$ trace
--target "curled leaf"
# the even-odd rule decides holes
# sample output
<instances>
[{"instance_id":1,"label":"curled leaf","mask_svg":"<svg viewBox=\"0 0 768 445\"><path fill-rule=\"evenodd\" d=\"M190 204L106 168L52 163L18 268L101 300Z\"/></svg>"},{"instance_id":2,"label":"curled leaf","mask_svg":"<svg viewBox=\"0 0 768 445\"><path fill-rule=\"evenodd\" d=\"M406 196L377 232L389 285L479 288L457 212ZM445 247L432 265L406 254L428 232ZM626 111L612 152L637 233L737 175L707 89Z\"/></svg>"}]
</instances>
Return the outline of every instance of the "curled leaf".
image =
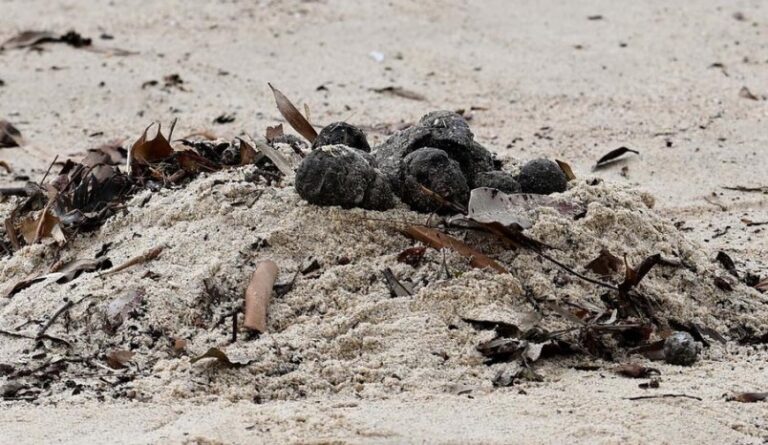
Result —
<instances>
[{"instance_id":1,"label":"curled leaf","mask_svg":"<svg viewBox=\"0 0 768 445\"><path fill-rule=\"evenodd\" d=\"M106 361L109 367L113 369L121 369L126 368L129 361L136 355L132 352L127 350L114 350L107 354Z\"/></svg>"},{"instance_id":2,"label":"curled leaf","mask_svg":"<svg viewBox=\"0 0 768 445\"><path fill-rule=\"evenodd\" d=\"M24 144L24 140L19 130L15 127L9 122L5 120L0 120L0 148L6 148L19 147Z\"/></svg>"},{"instance_id":3,"label":"curled leaf","mask_svg":"<svg viewBox=\"0 0 768 445\"><path fill-rule=\"evenodd\" d=\"M572 180L576 179L576 176L573 171L571 167L567 162L559 160L556 159L556 162L565 175L568 180Z\"/></svg>"},{"instance_id":4,"label":"curled leaf","mask_svg":"<svg viewBox=\"0 0 768 445\"><path fill-rule=\"evenodd\" d=\"M602 249L599 256L586 265L587 269L601 276L609 276L618 272L623 264L622 260L614 255L606 249Z\"/></svg>"},{"instance_id":5,"label":"curled leaf","mask_svg":"<svg viewBox=\"0 0 768 445\"><path fill-rule=\"evenodd\" d=\"M410 226L403 232L408 236L412 238L425 243L436 249L450 248L461 255L470 259L470 263L473 267L480 268L491 268L501 273L506 273L507 271L503 266L491 258L455 238L431 228L420 226Z\"/></svg>"},{"instance_id":6,"label":"curled leaf","mask_svg":"<svg viewBox=\"0 0 768 445\"><path fill-rule=\"evenodd\" d=\"M314 128L285 95L269 83L268 84L272 91L279 111L291 126L295 130L304 137L311 143L314 141L318 134Z\"/></svg>"},{"instance_id":7,"label":"curled leaf","mask_svg":"<svg viewBox=\"0 0 768 445\"><path fill-rule=\"evenodd\" d=\"M639 154L639 151L635 150L623 146L609 152L598 160L593 168L595 170L603 167L610 164L618 158L627 153L632 153Z\"/></svg>"},{"instance_id":8,"label":"curled leaf","mask_svg":"<svg viewBox=\"0 0 768 445\"><path fill-rule=\"evenodd\" d=\"M129 153L129 163L132 164L134 163L147 164L164 160L171 156L174 151L167 139L163 136L161 124L157 123L158 129L154 139L147 139L147 134L149 130L156 123L153 123L145 129L141 136L133 145ZM172 127L169 136L173 129Z\"/></svg>"},{"instance_id":9,"label":"curled leaf","mask_svg":"<svg viewBox=\"0 0 768 445\"><path fill-rule=\"evenodd\" d=\"M616 373L627 377L634 378L645 378L651 375L658 375L661 373L658 369L646 367L635 363L627 363L617 366L614 370Z\"/></svg>"},{"instance_id":10,"label":"curled leaf","mask_svg":"<svg viewBox=\"0 0 768 445\"><path fill-rule=\"evenodd\" d=\"M228 368L238 368L243 367L255 362L257 360L253 360L246 362L234 362L230 360L226 353L221 350L217 348L210 348L206 353L200 356L194 358L189 361L193 364L204 359L215 359L219 363L223 365Z\"/></svg>"}]
</instances>

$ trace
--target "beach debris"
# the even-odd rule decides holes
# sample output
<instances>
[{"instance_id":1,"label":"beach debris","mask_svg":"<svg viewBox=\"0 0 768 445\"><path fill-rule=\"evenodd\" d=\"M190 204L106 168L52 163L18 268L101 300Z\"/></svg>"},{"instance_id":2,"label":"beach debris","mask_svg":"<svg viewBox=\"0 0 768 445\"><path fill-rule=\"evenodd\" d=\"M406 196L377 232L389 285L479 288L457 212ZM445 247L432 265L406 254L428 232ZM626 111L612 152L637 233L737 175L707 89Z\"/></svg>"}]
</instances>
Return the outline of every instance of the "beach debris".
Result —
<instances>
[{"instance_id":1,"label":"beach debris","mask_svg":"<svg viewBox=\"0 0 768 445\"><path fill-rule=\"evenodd\" d=\"M0 120L0 148L6 148L19 147L24 144L24 140L22 136L20 131L13 125L9 122L5 120Z\"/></svg>"},{"instance_id":2,"label":"beach debris","mask_svg":"<svg viewBox=\"0 0 768 445\"><path fill-rule=\"evenodd\" d=\"M213 121L214 124L218 124L221 125L231 123L235 121L235 115L230 113L223 113L215 118Z\"/></svg>"},{"instance_id":3,"label":"beach debris","mask_svg":"<svg viewBox=\"0 0 768 445\"><path fill-rule=\"evenodd\" d=\"M19 292L37 283L48 280L54 281L58 284L65 284L75 279L84 273L102 270L113 266L108 258L99 258L92 260L74 260L63 264L58 262L54 266L49 272L40 274L34 274L11 285L4 291L4 296L9 299Z\"/></svg>"},{"instance_id":4,"label":"beach debris","mask_svg":"<svg viewBox=\"0 0 768 445\"><path fill-rule=\"evenodd\" d=\"M723 277L718 276L714 278L714 282L715 286L721 290L728 292L732 292L733 290L733 286L727 279Z\"/></svg>"},{"instance_id":5,"label":"beach debris","mask_svg":"<svg viewBox=\"0 0 768 445\"><path fill-rule=\"evenodd\" d=\"M74 31L69 31L62 35L47 31L26 30L28 31L23 31L0 44L0 50L17 49L32 47L37 47L45 43L64 43L77 48L83 47L91 45L91 39L82 37L80 34Z\"/></svg>"},{"instance_id":6,"label":"beach debris","mask_svg":"<svg viewBox=\"0 0 768 445\"><path fill-rule=\"evenodd\" d=\"M252 275L245 295L245 319L243 324L246 328L262 334L267 332L267 314L270 301L272 297L273 290L279 271L277 264L270 260L265 260L260 263Z\"/></svg>"},{"instance_id":7,"label":"beach debris","mask_svg":"<svg viewBox=\"0 0 768 445\"><path fill-rule=\"evenodd\" d=\"M262 141L257 140L253 140L255 149L257 150L269 159L278 169L283 175L288 176L292 174L294 170L291 164L291 162L275 149Z\"/></svg>"},{"instance_id":8,"label":"beach debris","mask_svg":"<svg viewBox=\"0 0 768 445\"><path fill-rule=\"evenodd\" d=\"M723 187L723 189L735 191L746 192L756 192L761 193L768 194L768 186L758 186L754 187L742 186L732 186L728 187Z\"/></svg>"},{"instance_id":9,"label":"beach debris","mask_svg":"<svg viewBox=\"0 0 768 445\"><path fill-rule=\"evenodd\" d=\"M622 260L614 255L607 249L602 249L599 256L586 265L586 268L600 276L605 277L610 276L619 272L624 264Z\"/></svg>"},{"instance_id":10,"label":"beach debris","mask_svg":"<svg viewBox=\"0 0 768 445\"><path fill-rule=\"evenodd\" d=\"M104 277L116 274L126 270L134 266L148 262L158 258L166 247L167 246L159 246L149 250L143 254L132 258L120 265L101 274L102 277Z\"/></svg>"},{"instance_id":11,"label":"beach debris","mask_svg":"<svg viewBox=\"0 0 768 445\"><path fill-rule=\"evenodd\" d=\"M726 400L744 403L752 403L766 401L768 400L768 392L744 392L742 393L738 393L728 397Z\"/></svg>"},{"instance_id":12,"label":"beach debris","mask_svg":"<svg viewBox=\"0 0 768 445\"><path fill-rule=\"evenodd\" d=\"M665 361L671 364L685 366L689 366L695 363L698 357L701 347L688 332L678 331L666 338L664 344L664 351Z\"/></svg>"},{"instance_id":13,"label":"beach debris","mask_svg":"<svg viewBox=\"0 0 768 445\"><path fill-rule=\"evenodd\" d=\"M517 180L520 184L523 193L549 195L553 193L560 193L566 191L568 179L562 169L555 162L541 158L530 161L523 165L518 176Z\"/></svg>"},{"instance_id":14,"label":"beach debris","mask_svg":"<svg viewBox=\"0 0 768 445\"><path fill-rule=\"evenodd\" d=\"M394 197L388 181L377 169L372 166L361 151L341 145L323 146L311 152L301 163L296 173L295 186L298 193L303 199L312 204L326 206L340 206L344 208L360 207L372 210L383 210L391 208L394 204Z\"/></svg>"},{"instance_id":15,"label":"beach debris","mask_svg":"<svg viewBox=\"0 0 768 445\"><path fill-rule=\"evenodd\" d=\"M296 131L311 143L317 138L318 134L314 128L284 94L270 83L268 85L272 91L276 102L277 107L282 115L291 126Z\"/></svg>"},{"instance_id":16,"label":"beach debris","mask_svg":"<svg viewBox=\"0 0 768 445\"><path fill-rule=\"evenodd\" d=\"M704 400L701 397L684 394L674 394L668 393L670 394L648 395L629 397L625 398L626 400L630 400L634 401L641 400L665 398L685 398L700 401Z\"/></svg>"},{"instance_id":17,"label":"beach debris","mask_svg":"<svg viewBox=\"0 0 768 445\"><path fill-rule=\"evenodd\" d=\"M118 349L109 352L106 356L106 362L109 367L116 370L121 369L128 367L128 363L132 360L135 354L134 352L127 350Z\"/></svg>"},{"instance_id":18,"label":"beach debris","mask_svg":"<svg viewBox=\"0 0 768 445\"><path fill-rule=\"evenodd\" d=\"M758 282L754 287L757 291L764 292L768 291L768 278L765 278Z\"/></svg>"},{"instance_id":19,"label":"beach debris","mask_svg":"<svg viewBox=\"0 0 768 445\"><path fill-rule=\"evenodd\" d=\"M459 163L449 157L445 151L434 148L421 148L405 156L401 170L402 177L400 183L401 198L415 210L423 212L431 212L441 210L441 206L423 192L421 187L424 186L449 201L461 203L466 203L469 198L469 187L461 170Z\"/></svg>"},{"instance_id":20,"label":"beach debris","mask_svg":"<svg viewBox=\"0 0 768 445\"><path fill-rule=\"evenodd\" d=\"M244 367L256 362L256 359L242 362L240 361L232 361L225 352L218 348L210 348L202 355L195 357L190 360L190 363L193 364L205 359L215 359L220 364L227 368L239 368Z\"/></svg>"},{"instance_id":21,"label":"beach debris","mask_svg":"<svg viewBox=\"0 0 768 445\"><path fill-rule=\"evenodd\" d=\"M397 86L386 86L388 87L376 88L372 88L371 91L381 94L385 94L403 98L412 100L417 101L425 101L426 97L420 93Z\"/></svg>"},{"instance_id":22,"label":"beach debris","mask_svg":"<svg viewBox=\"0 0 768 445\"><path fill-rule=\"evenodd\" d=\"M495 189L508 194L519 193L523 190L515 177L509 173L502 171L490 171L488 172L481 172L477 174L474 184L475 188L488 188Z\"/></svg>"},{"instance_id":23,"label":"beach debris","mask_svg":"<svg viewBox=\"0 0 768 445\"><path fill-rule=\"evenodd\" d=\"M750 91L750 89L745 86L743 86L739 91L739 97L746 99L757 101L760 100L757 96Z\"/></svg>"},{"instance_id":24,"label":"beach debris","mask_svg":"<svg viewBox=\"0 0 768 445\"><path fill-rule=\"evenodd\" d=\"M614 372L620 375L632 378L646 378L652 375L660 375L660 371L655 368L646 367L642 365L635 363L626 363L618 366L614 368Z\"/></svg>"},{"instance_id":25,"label":"beach debris","mask_svg":"<svg viewBox=\"0 0 768 445\"><path fill-rule=\"evenodd\" d=\"M398 262L407 264L413 267L418 267L420 264L426 252L426 248L422 246L418 246L416 247L411 247L404 250L398 255L397 260Z\"/></svg>"},{"instance_id":26,"label":"beach debris","mask_svg":"<svg viewBox=\"0 0 768 445\"><path fill-rule=\"evenodd\" d=\"M468 318L462 318L463 321L471 325L475 330L494 330L499 337L509 337L511 338L520 336L522 334L522 330L515 324L502 321L490 320L484 320Z\"/></svg>"},{"instance_id":27,"label":"beach debris","mask_svg":"<svg viewBox=\"0 0 768 445\"><path fill-rule=\"evenodd\" d=\"M343 145L366 152L370 152L371 148L367 140L365 133L360 129L345 122L334 122L324 127L313 142L312 145L313 150L323 146L334 145Z\"/></svg>"},{"instance_id":28,"label":"beach debris","mask_svg":"<svg viewBox=\"0 0 768 445\"><path fill-rule=\"evenodd\" d=\"M386 267L382 272L385 279L385 282L390 292L390 296L393 298L398 297L412 296L413 292L412 286L409 285L398 280L390 268Z\"/></svg>"},{"instance_id":29,"label":"beach debris","mask_svg":"<svg viewBox=\"0 0 768 445\"><path fill-rule=\"evenodd\" d=\"M114 334L121 325L129 318L130 314L138 309L141 305L145 296L145 291L142 289L134 289L123 295L116 297L107 303L104 309L104 328L107 333Z\"/></svg>"},{"instance_id":30,"label":"beach debris","mask_svg":"<svg viewBox=\"0 0 768 445\"><path fill-rule=\"evenodd\" d=\"M139 138L132 146L128 152L128 168L130 173L136 164L142 164L144 165L165 160L175 153L169 142L162 133L162 125L159 123L153 123L147 127ZM155 124L158 128L155 137L151 139L147 139L147 133ZM172 136L173 131L175 124L175 120L169 132L169 140Z\"/></svg>"},{"instance_id":31,"label":"beach debris","mask_svg":"<svg viewBox=\"0 0 768 445\"><path fill-rule=\"evenodd\" d=\"M52 238L60 245L66 243L67 239L62 230L59 218L55 215L51 209L51 202L44 209L36 215L30 215L24 218L20 222L20 232L28 245L35 244L46 238Z\"/></svg>"},{"instance_id":32,"label":"beach debris","mask_svg":"<svg viewBox=\"0 0 768 445\"><path fill-rule=\"evenodd\" d=\"M476 268L490 268L500 273L507 273L507 269L491 258L453 237L437 230L428 227L411 225L403 231L404 234L418 241L420 241L438 250L449 248L463 256L469 258L471 265Z\"/></svg>"},{"instance_id":33,"label":"beach debris","mask_svg":"<svg viewBox=\"0 0 768 445\"><path fill-rule=\"evenodd\" d=\"M571 167L567 162L559 160L556 159L555 161L561 169L566 176L567 180L570 181L576 179L576 176L573 171Z\"/></svg>"},{"instance_id":34,"label":"beach debris","mask_svg":"<svg viewBox=\"0 0 768 445\"><path fill-rule=\"evenodd\" d=\"M725 270L738 279L738 273L736 270L735 264L731 257L723 251L719 251L716 256L716 260L722 265Z\"/></svg>"},{"instance_id":35,"label":"beach debris","mask_svg":"<svg viewBox=\"0 0 768 445\"><path fill-rule=\"evenodd\" d=\"M0 168L2 168L9 174L13 173L13 169L7 161L0 160ZM9 196L6 194L1 192L0 190L0 194L3 194L3 196Z\"/></svg>"},{"instance_id":36,"label":"beach debris","mask_svg":"<svg viewBox=\"0 0 768 445\"><path fill-rule=\"evenodd\" d=\"M623 146L609 152L603 156L598 160L593 168L595 170L602 168L611 164L616 161L625 154L629 153L633 153L639 155L639 151L635 150Z\"/></svg>"}]
</instances>

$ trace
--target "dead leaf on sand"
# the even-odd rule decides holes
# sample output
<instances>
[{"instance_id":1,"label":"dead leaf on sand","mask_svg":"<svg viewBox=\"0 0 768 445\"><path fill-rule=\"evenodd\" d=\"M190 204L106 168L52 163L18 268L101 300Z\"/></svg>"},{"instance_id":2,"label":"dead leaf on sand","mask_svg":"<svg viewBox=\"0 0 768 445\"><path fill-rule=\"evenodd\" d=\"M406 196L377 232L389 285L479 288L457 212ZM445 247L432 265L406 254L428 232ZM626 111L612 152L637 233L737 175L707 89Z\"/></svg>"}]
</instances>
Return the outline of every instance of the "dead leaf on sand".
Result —
<instances>
[{"instance_id":1,"label":"dead leaf on sand","mask_svg":"<svg viewBox=\"0 0 768 445\"><path fill-rule=\"evenodd\" d=\"M21 220L21 233L27 244L33 244L45 238L53 238L58 244L64 244L67 240L61 228L59 218L53 214L49 207L47 207L35 216L29 216Z\"/></svg>"},{"instance_id":2,"label":"dead leaf on sand","mask_svg":"<svg viewBox=\"0 0 768 445\"><path fill-rule=\"evenodd\" d=\"M408 99L418 101L425 101L426 97L418 93L401 87L393 86L387 86L389 87L378 88L374 88L370 90L380 94L387 94Z\"/></svg>"},{"instance_id":3,"label":"dead leaf on sand","mask_svg":"<svg viewBox=\"0 0 768 445\"><path fill-rule=\"evenodd\" d=\"M436 249L449 248L470 259L470 263L473 267L480 268L491 268L501 273L507 273L507 269L491 258L455 238L431 228L420 226L410 226L403 232L408 236L412 238L425 243Z\"/></svg>"},{"instance_id":4,"label":"dead leaf on sand","mask_svg":"<svg viewBox=\"0 0 768 445\"><path fill-rule=\"evenodd\" d=\"M15 127L9 122L5 120L0 120L0 148L6 148L19 147L24 144L24 140L19 130Z\"/></svg>"},{"instance_id":5,"label":"dead leaf on sand","mask_svg":"<svg viewBox=\"0 0 768 445\"><path fill-rule=\"evenodd\" d=\"M635 150L623 146L609 152L598 160L593 168L593 171L611 164L615 161L620 157L627 153L633 153L639 155L639 151Z\"/></svg>"},{"instance_id":6,"label":"dead leaf on sand","mask_svg":"<svg viewBox=\"0 0 768 445\"><path fill-rule=\"evenodd\" d=\"M291 126L295 130L304 137L311 143L314 141L318 134L314 128L285 95L269 83L268 84L272 91L279 111Z\"/></svg>"},{"instance_id":7,"label":"dead leaf on sand","mask_svg":"<svg viewBox=\"0 0 768 445\"><path fill-rule=\"evenodd\" d=\"M744 393L739 393L729 397L725 400L745 403L752 403L764 401L768 400L768 392L746 392Z\"/></svg>"},{"instance_id":8,"label":"dead leaf on sand","mask_svg":"<svg viewBox=\"0 0 768 445\"><path fill-rule=\"evenodd\" d=\"M603 249L599 256L586 265L587 269L601 276L609 276L619 272L624 262L606 249Z\"/></svg>"},{"instance_id":9,"label":"dead leaf on sand","mask_svg":"<svg viewBox=\"0 0 768 445\"><path fill-rule=\"evenodd\" d=\"M137 141L133 145L128 155L129 163L133 163L148 164L164 160L171 156L174 151L169 142L162 133L162 128L160 123L156 123L158 128L155 137L151 139L147 139L147 133L154 123L147 127ZM173 124L169 133L169 138L172 137Z\"/></svg>"},{"instance_id":10,"label":"dead leaf on sand","mask_svg":"<svg viewBox=\"0 0 768 445\"><path fill-rule=\"evenodd\" d=\"M617 374L632 378L645 378L651 375L658 375L661 373L658 369L646 367L639 364L633 363L625 363L627 364L622 364L613 369Z\"/></svg>"},{"instance_id":11,"label":"dead leaf on sand","mask_svg":"<svg viewBox=\"0 0 768 445\"><path fill-rule=\"evenodd\" d=\"M106 361L109 367L113 369L123 369L127 367L128 362L136 355L132 352L127 350L115 350L110 352L106 356Z\"/></svg>"},{"instance_id":12,"label":"dead leaf on sand","mask_svg":"<svg viewBox=\"0 0 768 445\"><path fill-rule=\"evenodd\" d=\"M11 172L12 174L13 170L9 164L5 161L0 160L0 167L6 170L6 172L10 174Z\"/></svg>"},{"instance_id":13,"label":"dead leaf on sand","mask_svg":"<svg viewBox=\"0 0 768 445\"><path fill-rule=\"evenodd\" d=\"M572 180L576 179L576 176L573 171L571 167L567 162L559 160L556 159L556 162L560 168L566 176L566 177L569 181Z\"/></svg>"},{"instance_id":14,"label":"dead leaf on sand","mask_svg":"<svg viewBox=\"0 0 768 445\"><path fill-rule=\"evenodd\" d=\"M189 362L193 364L201 360L206 359L215 359L219 363L223 365L228 368L238 368L246 366L257 361L258 360L253 360L245 362L233 362L227 355L227 354L220 349L216 348L210 348L206 353L200 356L191 359Z\"/></svg>"},{"instance_id":15,"label":"dead leaf on sand","mask_svg":"<svg viewBox=\"0 0 768 445\"><path fill-rule=\"evenodd\" d=\"M25 48L42 44L48 42L54 42L58 40L60 36L48 31L40 31L26 30L28 31L23 31L12 37L0 44L0 49L4 50Z\"/></svg>"},{"instance_id":16,"label":"dead leaf on sand","mask_svg":"<svg viewBox=\"0 0 768 445\"><path fill-rule=\"evenodd\" d=\"M739 97L747 99L756 101L760 99L755 95L745 86L740 89L739 93Z\"/></svg>"}]
</instances>

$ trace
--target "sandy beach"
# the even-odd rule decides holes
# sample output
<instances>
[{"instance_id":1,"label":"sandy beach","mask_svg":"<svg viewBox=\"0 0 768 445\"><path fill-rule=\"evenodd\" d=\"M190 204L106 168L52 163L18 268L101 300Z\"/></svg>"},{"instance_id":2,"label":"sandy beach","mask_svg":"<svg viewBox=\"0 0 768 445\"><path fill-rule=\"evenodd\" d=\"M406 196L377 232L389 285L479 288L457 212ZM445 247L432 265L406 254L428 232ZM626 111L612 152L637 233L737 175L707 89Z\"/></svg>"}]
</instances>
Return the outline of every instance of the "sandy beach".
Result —
<instances>
[{"instance_id":1,"label":"sandy beach","mask_svg":"<svg viewBox=\"0 0 768 445\"><path fill-rule=\"evenodd\" d=\"M768 276L768 225L767 193L731 189L766 187L768 67L768 6L758 1L633 2L629 1L424 1L356 2L341 0L108 2L0 0L0 42L24 30L77 31L104 51L90 51L59 44L44 45L44 51L17 49L0 51L0 118L13 122L27 141L22 147L0 149L0 156L14 171L0 171L0 185L8 187L41 180L54 157L79 159L88 149L116 139L132 143L150 123L177 120L176 136L207 130L225 140L245 134L263 135L266 127L283 121L267 83L277 86L297 104L307 104L317 125L344 120L364 128L373 146L433 109L464 110L476 139L502 159L547 157L568 161L579 178L596 176L610 185L653 195L653 213L701 249L699 254L713 264L719 250L733 257L740 272ZM592 370L579 369L580 358L541 363L544 380L502 388L464 383L487 379L472 367L437 375L410 365L406 346L393 355L396 365L413 372L368 393L350 389L329 396L318 388L304 398L265 387L274 397L256 404L228 386L217 393L200 390L176 399L164 393L187 391L172 382L142 383L157 399L117 398L100 401L62 395L52 400L0 402L1 443L299 443L303 444L498 443L703 443L758 444L768 441L768 403L734 403L725 399L736 392L768 392L766 344L743 346L733 341L708 348L692 368L652 362L661 373L661 389L639 389L641 381L616 375L605 361ZM151 200L168 204L168 216L141 209L108 225L100 235L125 247L133 236L121 223L135 224L150 235L119 251L121 261L152 246L153 239L172 243L189 234L198 235L221 221L249 225L244 208L220 210L205 187L231 177L196 179L186 196L165 191ZM169 278L148 290L183 294L184 281L202 279L205 272L227 274L232 288L244 287L237 266L252 266L250 257L241 263L222 259L229 251L207 251L200 247L183 254L178 242L157 268ZM368 278L345 270L323 278L276 308L276 314L301 323L299 296L322 307L316 293L330 289L331 301L356 293L338 277ZM273 228L270 223L287 221L276 213L296 199L286 192L268 193L252 230L289 241L274 251L288 257L302 246L289 243L294 227ZM396 310L414 311L413 319L430 326L434 319L420 314L439 305L427 297L414 303L370 305L364 321L394 316ZM0 258L3 279L10 281L44 263L42 246L29 246L18 259ZM373 232L344 254L378 268L379 248L395 254L406 245L399 241L375 242ZM58 306L59 291L50 287L22 294L20 299L50 311ZM595 173L591 168L605 152L624 146L640 152ZM15 302L1 305L3 322L41 316ZM29 344L3 337L0 362L11 363ZM245 201L254 188L225 184L220 196ZM72 248L92 255L102 246L99 237L78 239ZM452 355L467 352L475 340L460 328ZM423 96L423 101L375 91L398 86ZM151 367L160 375L190 368L188 361ZM94 279L66 291L95 293L101 284ZM215 236L236 256L241 247L233 237ZM204 340L189 340L198 351L214 344L214 333ZM437 376L455 384L410 384ZM255 374L229 371L228 378L256 379ZM696 397L631 398L648 395L683 394ZM270 353L265 345L237 351ZM233 115L233 122L214 123L220 115ZM321 247L322 229L309 232ZM394 330L371 330L381 340ZM312 218L304 205L295 218ZM164 308L183 310L187 307L170 301ZM450 337L437 334L423 341L437 342ZM215 258L204 264L197 259L206 254ZM5 219L11 207L0 204ZM164 80L175 73L182 82ZM115 55L116 47L133 54ZM729 298L743 297L740 287ZM327 244L341 243L334 234Z\"/></svg>"}]
</instances>

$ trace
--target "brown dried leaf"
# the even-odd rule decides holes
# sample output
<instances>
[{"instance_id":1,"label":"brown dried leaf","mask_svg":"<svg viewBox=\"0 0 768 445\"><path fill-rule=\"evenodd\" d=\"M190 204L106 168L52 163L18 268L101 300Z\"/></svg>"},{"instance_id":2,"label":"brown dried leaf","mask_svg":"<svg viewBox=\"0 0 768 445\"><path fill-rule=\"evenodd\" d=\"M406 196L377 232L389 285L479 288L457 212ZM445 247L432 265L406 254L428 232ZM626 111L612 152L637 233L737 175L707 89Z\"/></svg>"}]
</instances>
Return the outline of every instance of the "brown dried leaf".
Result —
<instances>
[{"instance_id":1,"label":"brown dried leaf","mask_svg":"<svg viewBox=\"0 0 768 445\"><path fill-rule=\"evenodd\" d=\"M768 400L768 392L763 392L759 393L753 392L746 392L744 393L738 393L732 396L727 398L727 401L734 401L744 403L753 403Z\"/></svg>"},{"instance_id":2,"label":"brown dried leaf","mask_svg":"<svg viewBox=\"0 0 768 445\"><path fill-rule=\"evenodd\" d=\"M45 238L53 238L57 243L62 244L66 243L66 239L61 228L59 218L55 216L50 209L47 207L36 216L29 216L21 220L21 232L27 244L33 244Z\"/></svg>"},{"instance_id":3,"label":"brown dried leaf","mask_svg":"<svg viewBox=\"0 0 768 445\"><path fill-rule=\"evenodd\" d=\"M240 141L240 165L242 166L256 163L260 159L259 155L254 148L245 141L241 139L237 139Z\"/></svg>"},{"instance_id":4,"label":"brown dried leaf","mask_svg":"<svg viewBox=\"0 0 768 445\"><path fill-rule=\"evenodd\" d=\"M613 369L618 374L628 377L633 378L644 378L648 377L653 374L660 375L660 371L658 369L646 367L638 364L632 363L625 363L627 364L622 364Z\"/></svg>"},{"instance_id":5,"label":"brown dried leaf","mask_svg":"<svg viewBox=\"0 0 768 445\"><path fill-rule=\"evenodd\" d=\"M620 271L623 264L622 260L614 255L606 249L602 249L599 256L586 265L586 268L601 276L609 276Z\"/></svg>"},{"instance_id":6,"label":"brown dried leaf","mask_svg":"<svg viewBox=\"0 0 768 445\"><path fill-rule=\"evenodd\" d=\"M23 48L37 45L48 42L59 40L59 36L51 32L45 31L33 31L29 30L27 31L23 31L11 38L7 40L0 45L0 50L15 49Z\"/></svg>"},{"instance_id":7,"label":"brown dried leaf","mask_svg":"<svg viewBox=\"0 0 768 445\"><path fill-rule=\"evenodd\" d=\"M19 130L15 127L9 122L5 120L0 120L0 148L6 148L19 147L24 144L24 140Z\"/></svg>"},{"instance_id":8,"label":"brown dried leaf","mask_svg":"<svg viewBox=\"0 0 768 445\"><path fill-rule=\"evenodd\" d=\"M416 267L420 264L426 252L426 248L422 246L408 248L401 252L397 257L397 261L403 263Z\"/></svg>"},{"instance_id":9,"label":"brown dried leaf","mask_svg":"<svg viewBox=\"0 0 768 445\"><path fill-rule=\"evenodd\" d=\"M567 162L559 160L556 159L556 162L560 168L566 176L569 181L571 180L575 180L576 176L573 171L571 167Z\"/></svg>"},{"instance_id":10,"label":"brown dried leaf","mask_svg":"<svg viewBox=\"0 0 768 445\"><path fill-rule=\"evenodd\" d=\"M272 91L279 111L291 126L295 130L304 137L311 143L314 141L318 134L314 128L283 93L268 83L268 84Z\"/></svg>"},{"instance_id":11,"label":"brown dried leaf","mask_svg":"<svg viewBox=\"0 0 768 445\"><path fill-rule=\"evenodd\" d=\"M740 89L739 93L739 97L751 100L755 100L756 101L760 99L755 95L745 86Z\"/></svg>"},{"instance_id":12,"label":"brown dried leaf","mask_svg":"<svg viewBox=\"0 0 768 445\"><path fill-rule=\"evenodd\" d=\"M174 151L167 139L162 135L162 128L160 123L156 123L158 127L157 133L153 139L147 140L147 133L154 123L145 129L141 136L133 145L129 153L129 162L134 163L148 164L164 160L172 155ZM170 130L172 134L173 126Z\"/></svg>"},{"instance_id":13,"label":"brown dried leaf","mask_svg":"<svg viewBox=\"0 0 768 445\"><path fill-rule=\"evenodd\" d=\"M639 155L639 151L637 151L623 146L609 152L598 160L593 168L595 170L603 167L610 164L615 160L621 156L627 153L634 153Z\"/></svg>"},{"instance_id":14,"label":"brown dried leaf","mask_svg":"<svg viewBox=\"0 0 768 445\"><path fill-rule=\"evenodd\" d=\"M13 170L8 162L0 160L0 167L1 167L6 170L6 172L10 174L13 173Z\"/></svg>"},{"instance_id":15,"label":"brown dried leaf","mask_svg":"<svg viewBox=\"0 0 768 445\"><path fill-rule=\"evenodd\" d=\"M401 87L393 86L390 86L382 88L375 88L371 91L382 94L388 94L412 100L421 101L426 100L426 97L418 93Z\"/></svg>"},{"instance_id":16,"label":"brown dried leaf","mask_svg":"<svg viewBox=\"0 0 768 445\"><path fill-rule=\"evenodd\" d=\"M625 265L625 281L618 287L625 292L638 285L651 269L661 261L661 254L656 254L650 256L643 260L639 266L636 269L629 266L625 257L624 261Z\"/></svg>"},{"instance_id":17,"label":"brown dried leaf","mask_svg":"<svg viewBox=\"0 0 768 445\"><path fill-rule=\"evenodd\" d=\"M277 139L284 136L283 124L279 124L272 127L268 126L266 130L266 139L270 144Z\"/></svg>"},{"instance_id":18,"label":"brown dried leaf","mask_svg":"<svg viewBox=\"0 0 768 445\"><path fill-rule=\"evenodd\" d=\"M107 364L110 368L115 369L122 369L126 368L129 361L133 358L135 354L131 351L125 350L114 350L107 354L106 359Z\"/></svg>"},{"instance_id":19,"label":"brown dried leaf","mask_svg":"<svg viewBox=\"0 0 768 445\"><path fill-rule=\"evenodd\" d=\"M214 172L222 169L221 165L211 161L195 152L188 150L184 151L178 152L174 155L180 166L184 171L191 173L206 172Z\"/></svg>"},{"instance_id":20,"label":"brown dried leaf","mask_svg":"<svg viewBox=\"0 0 768 445\"><path fill-rule=\"evenodd\" d=\"M761 292L768 291L768 278L766 278L758 282L754 287L754 288Z\"/></svg>"},{"instance_id":21,"label":"brown dried leaf","mask_svg":"<svg viewBox=\"0 0 768 445\"><path fill-rule=\"evenodd\" d=\"M210 348L206 353L200 356L191 359L189 362L193 364L201 360L210 358L214 359L219 363L223 365L228 368L238 368L246 366L256 361L257 360L253 360L246 362L234 362L230 360L226 353L221 350L217 348Z\"/></svg>"},{"instance_id":22,"label":"brown dried leaf","mask_svg":"<svg viewBox=\"0 0 768 445\"><path fill-rule=\"evenodd\" d=\"M290 161L287 159L279 152L264 142L258 141L254 141L255 147L257 150L269 158L272 162L283 174L287 176L293 173L293 168Z\"/></svg>"},{"instance_id":23,"label":"brown dried leaf","mask_svg":"<svg viewBox=\"0 0 768 445\"><path fill-rule=\"evenodd\" d=\"M472 266L478 268L484 268L489 267L501 273L507 273L506 269L496 261L455 238L431 228L419 226L410 226L403 232L408 236L431 246L436 249L451 248L461 255L469 258Z\"/></svg>"}]
</instances>

